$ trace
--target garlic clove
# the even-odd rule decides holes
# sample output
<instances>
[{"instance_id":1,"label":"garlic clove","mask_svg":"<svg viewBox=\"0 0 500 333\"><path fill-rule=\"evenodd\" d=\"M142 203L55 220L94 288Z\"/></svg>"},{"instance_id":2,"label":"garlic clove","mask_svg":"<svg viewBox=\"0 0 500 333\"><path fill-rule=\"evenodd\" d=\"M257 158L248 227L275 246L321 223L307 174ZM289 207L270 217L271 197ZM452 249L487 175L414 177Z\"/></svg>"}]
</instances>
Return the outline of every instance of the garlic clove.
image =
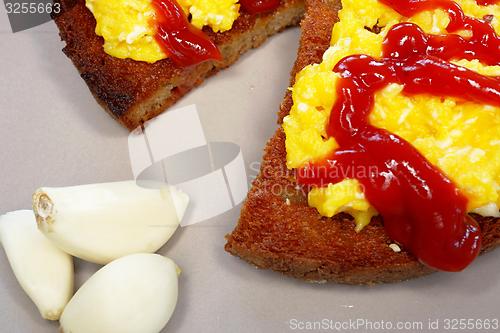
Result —
<instances>
[{"instance_id":1,"label":"garlic clove","mask_svg":"<svg viewBox=\"0 0 500 333\"><path fill-rule=\"evenodd\" d=\"M40 312L43 318L50 320L58 320L65 306L73 293L74 274L72 257L57 248L38 230L34 214L29 210L22 210L9 213L0 217L0 241L6 253L8 260L17 279L22 288L35 304Z\"/></svg>"},{"instance_id":2,"label":"garlic clove","mask_svg":"<svg viewBox=\"0 0 500 333\"><path fill-rule=\"evenodd\" d=\"M155 254L134 254L116 260L102 268L94 275L78 290L65 309L60 320L62 332L71 333L159 333L168 322L175 308L178 295L178 283L177 266L171 259Z\"/></svg>"},{"instance_id":3,"label":"garlic clove","mask_svg":"<svg viewBox=\"0 0 500 333\"><path fill-rule=\"evenodd\" d=\"M35 213L39 228L52 242L62 250L72 255L90 262L101 264L105 264L123 256L135 253L154 253L168 241L177 228L189 202L188 196L174 187L165 185L157 189L139 187L134 181L97 184L60 188L42 188L36 191L33 197L33 209Z\"/></svg>"}]
</instances>

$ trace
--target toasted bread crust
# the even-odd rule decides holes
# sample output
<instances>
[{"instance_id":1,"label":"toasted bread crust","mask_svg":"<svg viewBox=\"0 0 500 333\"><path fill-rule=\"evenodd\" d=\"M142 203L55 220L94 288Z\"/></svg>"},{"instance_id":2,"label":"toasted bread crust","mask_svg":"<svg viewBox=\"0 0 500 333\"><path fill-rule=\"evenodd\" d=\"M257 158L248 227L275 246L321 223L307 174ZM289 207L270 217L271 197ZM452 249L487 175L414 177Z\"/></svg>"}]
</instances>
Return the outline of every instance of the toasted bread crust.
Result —
<instances>
[{"instance_id":1,"label":"toasted bread crust","mask_svg":"<svg viewBox=\"0 0 500 333\"><path fill-rule=\"evenodd\" d=\"M200 83L207 77L234 63L242 53L263 43L268 37L289 26L298 24L303 14L304 8L304 0L283 0L279 8L271 13L260 15L251 15L243 12L236 21L232 29L223 33L215 33L208 28L204 30L220 49L223 56L222 62L210 61L186 68L179 68L168 58L152 64L128 59L119 59L106 54L103 49L103 38L95 34L96 23L92 14L85 6L85 0L58 0L61 4L62 11L53 18L59 28L62 40L66 42L64 53L72 60L94 96L107 112L129 129L133 129L159 114Z\"/></svg>"},{"instance_id":2,"label":"toasted bread crust","mask_svg":"<svg viewBox=\"0 0 500 333\"><path fill-rule=\"evenodd\" d=\"M361 233L355 233L353 220L345 215L338 215L333 218L321 217L315 209L308 206L306 196L297 189L293 172L286 168L285 134L280 126L266 146L260 173L254 182L242 209L239 223L233 232L227 236L226 250L260 268L269 268L297 278L313 281L330 281L349 284L369 284L395 282L423 276L434 271L419 262L412 254L406 251L395 252L388 246L393 242L387 237L381 218L376 218ZM306 17L302 23L302 31L301 44L292 77L306 65L320 62L323 54L329 45L332 25L337 21L337 12L340 7L340 1L308 0ZM483 235L483 253L500 245L500 219L475 217L480 223ZM288 114L292 105L291 94L287 93L279 114L279 122Z\"/></svg>"}]
</instances>

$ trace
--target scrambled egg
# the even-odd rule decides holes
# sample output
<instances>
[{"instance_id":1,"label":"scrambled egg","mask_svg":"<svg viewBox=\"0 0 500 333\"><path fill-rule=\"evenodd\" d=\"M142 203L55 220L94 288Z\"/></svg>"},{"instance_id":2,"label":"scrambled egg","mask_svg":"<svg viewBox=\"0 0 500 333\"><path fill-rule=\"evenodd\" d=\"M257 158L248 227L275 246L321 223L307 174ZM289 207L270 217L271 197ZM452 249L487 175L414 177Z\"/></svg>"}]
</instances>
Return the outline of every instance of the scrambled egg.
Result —
<instances>
[{"instance_id":1,"label":"scrambled egg","mask_svg":"<svg viewBox=\"0 0 500 333\"><path fill-rule=\"evenodd\" d=\"M371 124L397 134L412 144L432 163L442 170L468 198L468 209L483 215L499 216L500 194L500 108L491 106L426 95L405 96L401 93L403 86L392 83L375 95L375 106L370 116ZM383 41L391 26L406 20L417 24L428 33L443 34L449 21L447 13L441 10L423 12L408 19L376 0L342 0L343 8L339 14L340 22L333 27L331 46L324 55L322 63L308 66L298 73L292 92L294 104L283 125L286 134L287 166L291 168L299 168L310 162L322 161L338 147L334 138L327 139L326 128L335 99L338 75L331 70L342 58L354 54L367 54L374 57L381 57ZM358 231L368 224L372 216L378 214L365 198L360 182L354 179L347 179L339 183L320 188L313 188L308 196L309 205L316 208L321 215L329 217L341 212L350 213L355 219ZM486 7L478 6L475 0L456 0L468 15L480 18L490 13L495 16L492 23L496 31L500 33L500 5ZM455 63L485 75L500 76L500 66L485 66L477 61L456 60ZM377 26L382 29L379 35L364 28Z\"/></svg>"},{"instance_id":2,"label":"scrambled egg","mask_svg":"<svg viewBox=\"0 0 500 333\"><path fill-rule=\"evenodd\" d=\"M151 0L86 0L86 5L93 14L97 23L95 33L104 38L104 49L106 53L118 58L128 58L152 63L168 57L154 38L156 31L154 24L155 11ZM204 0L177 0L187 15L191 15L191 24L200 29L208 25L214 32L223 32L231 29L234 22L239 17L239 7L238 0L222 0L218 1Z\"/></svg>"},{"instance_id":3,"label":"scrambled egg","mask_svg":"<svg viewBox=\"0 0 500 333\"><path fill-rule=\"evenodd\" d=\"M238 0L224 0L220 1L200 0L181 0L180 3L182 3L184 8L189 8L189 12L191 15L191 23L196 27L200 29L204 26L210 26L214 32L223 32L231 29L234 22L238 17L240 5L237 4Z\"/></svg>"}]
</instances>

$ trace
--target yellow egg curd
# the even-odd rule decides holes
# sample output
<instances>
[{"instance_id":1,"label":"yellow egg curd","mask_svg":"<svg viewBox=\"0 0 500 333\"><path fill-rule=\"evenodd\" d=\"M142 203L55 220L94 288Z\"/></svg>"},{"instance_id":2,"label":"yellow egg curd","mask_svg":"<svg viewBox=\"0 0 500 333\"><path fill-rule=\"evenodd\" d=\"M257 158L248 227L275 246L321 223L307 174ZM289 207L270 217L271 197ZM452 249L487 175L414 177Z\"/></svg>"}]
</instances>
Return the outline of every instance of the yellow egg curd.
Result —
<instances>
[{"instance_id":1,"label":"yellow egg curd","mask_svg":"<svg viewBox=\"0 0 500 333\"><path fill-rule=\"evenodd\" d=\"M155 39L156 28L153 22L155 15L155 11L151 0L86 0L86 6L93 14L97 22L95 32L104 38L104 50L107 54L119 58L125 58L152 63L167 57ZM223 32L231 29L234 22L239 16L239 7L238 0L221 0L217 1L205 0L177 0L187 15L191 15L191 24L200 29L207 25L215 32Z\"/></svg>"},{"instance_id":2,"label":"yellow egg curd","mask_svg":"<svg viewBox=\"0 0 500 333\"><path fill-rule=\"evenodd\" d=\"M410 96L402 94L403 85L391 84L375 94L375 105L369 119L371 124L397 134L413 145L433 164L445 173L468 199L468 210L490 216L499 216L500 190L500 108L491 106L423 94ZM308 163L323 161L335 151L337 144L333 137L327 138L326 128L331 110L336 99L336 83L339 77L332 69L344 57L355 54L365 54L378 58L382 56L382 43L389 29L397 23L408 21L419 25L426 33L445 34L449 21L448 14L442 10L425 11L408 19L376 0L342 0L343 8L339 14L340 21L333 27L331 47L325 52L322 63L309 65L299 72L292 90L293 104L290 113L284 120L283 127L286 134L287 165L290 169L302 167ZM354 217L358 231L368 224L377 212L365 198L362 187L356 179L347 179L339 183L312 189L308 195L309 205L316 208L321 215L331 217L343 211ZM466 14L478 18L494 14L492 23L496 31L500 32L500 5L493 5L486 7L477 5L475 0L456 0ZM485 66L478 62L457 59L454 63L485 75L500 76L500 66Z\"/></svg>"}]
</instances>

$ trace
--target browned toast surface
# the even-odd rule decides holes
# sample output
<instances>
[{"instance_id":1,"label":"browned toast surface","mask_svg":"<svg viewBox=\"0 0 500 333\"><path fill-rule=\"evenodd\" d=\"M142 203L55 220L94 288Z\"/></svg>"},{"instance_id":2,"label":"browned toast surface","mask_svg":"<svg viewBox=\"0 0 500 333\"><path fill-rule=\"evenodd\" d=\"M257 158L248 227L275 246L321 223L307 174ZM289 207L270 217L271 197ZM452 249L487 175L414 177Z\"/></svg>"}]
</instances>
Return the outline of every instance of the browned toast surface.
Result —
<instances>
[{"instance_id":1,"label":"browned toast surface","mask_svg":"<svg viewBox=\"0 0 500 333\"><path fill-rule=\"evenodd\" d=\"M330 218L320 216L316 210L308 206L306 196L297 188L292 172L287 170L286 163L285 134L280 127L266 146L260 173L254 183L243 206L239 223L233 232L227 236L226 250L260 268L269 268L295 277L313 281L332 281L351 284L368 284L399 281L430 274L432 270L418 262L414 256L404 250L396 252L388 246L393 242L387 236L380 218L376 218L362 231L356 234L353 220L343 214ZM305 20L302 23L302 32L301 43L292 76L308 64L320 62L324 52L329 46L332 27L337 20L337 12L340 7L340 1L308 0ZM483 236L483 252L500 245L500 224L499 219L476 217L481 225ZM291 96L289 92L282 103L279 118L279 123L288 113L292 104Z\"/></svg>"},{"instance_id":2,"label":"browned toast surface","mask_svg":"<svg viewBox=\"0 0 500 333\"><path fill-rule=\"evenodd\" d=\"M303 14L304 8L304 0L283 0L279 8L271 13L259 15L242 14L236 21L232 29L223 33L214 33L210 28L204 30L219 48L224 59L219 62L210 61L186 68L179 68L168 58L152 64L128 59L119 59L106 54L103 49L103 39L95 34L96 23L92 14L85 6L85 0L57 0L61 3L62 11L54 19L60 31L61 38L66 44L63 51L73 62L98 102L115 118L126 127L133 129L162 112L193 88L198 85L208 76L234 63L242 53L261 44L271 35L289 26L298 24Z\"/></svg>"}]
</instances>

